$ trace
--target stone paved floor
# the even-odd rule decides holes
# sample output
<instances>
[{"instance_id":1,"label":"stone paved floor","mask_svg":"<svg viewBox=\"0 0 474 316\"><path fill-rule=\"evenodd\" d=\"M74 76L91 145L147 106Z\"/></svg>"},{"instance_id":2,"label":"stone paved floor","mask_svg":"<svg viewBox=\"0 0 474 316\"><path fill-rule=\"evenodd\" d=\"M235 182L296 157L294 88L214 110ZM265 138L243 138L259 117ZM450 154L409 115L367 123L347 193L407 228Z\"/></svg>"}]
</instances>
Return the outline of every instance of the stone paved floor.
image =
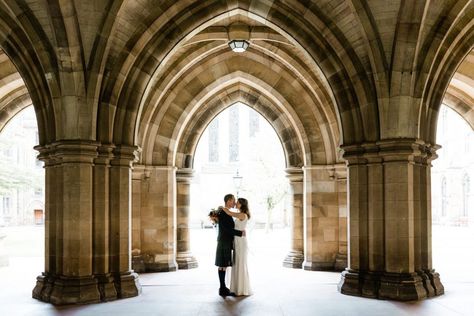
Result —
<instances>
[{"instance_id":1,"label":"stone paved floor","mask_svg":"<svg viewBox=\"0 0 474 316\"><path fill-rule=\"evenodd\" d=\"M440 273L447 292L444 296L419 302L404 303L361 298L342 295L337 292L336 287L339 280L339 273L321 272L312 272L281 268L281 258L286 252L288 244L288 232L282 231L266 234L262 231L255 231L251 240L250 270L255 294L247 298L231 298L223 299L217 295L217 274L212 264L215 232L211 230L195 230L192 234L193 248L200 263L199 269L169 273L141 274L140 278L143 286L143 293L140 297L93 305L57 307L31 299L31 293L36 275L41 270L42 258L37 256L43 252L39 244L33 252L24 250L25 244L34 244L42 232L40 228L14 230L10 231L10 243L7 249L11 255L9 267L0 268L0 315L200 315L380 315L474 315L472 300L474 296L474 275L467 273L469 265L474 262L474 230L439 227L434 227L434 266Z\"/></svg>"}]
</instances>

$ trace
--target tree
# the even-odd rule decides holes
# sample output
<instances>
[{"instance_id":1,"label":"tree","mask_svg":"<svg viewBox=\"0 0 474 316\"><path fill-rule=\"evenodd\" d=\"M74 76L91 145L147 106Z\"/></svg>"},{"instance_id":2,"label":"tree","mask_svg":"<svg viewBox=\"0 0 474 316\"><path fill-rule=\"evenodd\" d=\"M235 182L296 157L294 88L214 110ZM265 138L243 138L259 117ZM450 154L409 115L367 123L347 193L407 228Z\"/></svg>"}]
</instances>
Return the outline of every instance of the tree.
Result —
<instances>
[{"instance_id":1,"label":"tree","mask_svg":"<svg viewBox=\"0 0 474 316\"><path fill-rule=\"evenodd\" d=\"M284 174L284 161L279 159L282 155L282 149L276 135L271 135L272 130L267 131L261 131L257 133L251 144L252 152L252 157L249 169L251 170L245 180L247 189L254 197L258 201L266 207L266 221L265 225L267 233L272 228L273 220L273 212L275 208L285 197L288 192L288 182ZM274 139L278 141L271 141Z\"/></svg>"},{"instance_id":2,"label":"tree","mask_svg":"<svg viewBox=\"0 0 474 316\"><path fill-rule=\"evenodd\" d=\"M8 194L13 189L31 188L35 189L42 188L42 184L43 178L41 169L28 170L23 168L12 158L5 154L8 150L14 146L14 141L15 140L3 137L0 140L0 159L3 163L0 164L0 195Z\"/></svg>"}]
</instances>

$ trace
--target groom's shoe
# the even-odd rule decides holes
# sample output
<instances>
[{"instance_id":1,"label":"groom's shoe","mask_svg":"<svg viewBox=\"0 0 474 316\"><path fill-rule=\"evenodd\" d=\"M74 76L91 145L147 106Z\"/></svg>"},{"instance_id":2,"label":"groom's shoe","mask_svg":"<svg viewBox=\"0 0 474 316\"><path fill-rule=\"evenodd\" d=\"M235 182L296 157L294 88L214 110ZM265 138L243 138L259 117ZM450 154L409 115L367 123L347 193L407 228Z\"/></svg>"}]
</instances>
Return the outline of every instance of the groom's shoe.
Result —
<instances>
[{"instance_id":1,"label":"groom's shoe","mask_svg":"<svg viewBox=\"0 0 474 316\"><path fill-rule=\"evenodd\" d=\"M219 295L224 297L228 296L232 296L234 297L236 296L234 292L229 292L231 291L227 288L220 288L219 291Z\"/></svg>"},{"instance_id":2,"label":"groom's shoe","mask_svg":"<svg viewBox=\"0 0 474 316\"><path fill-rule=\"evenodd\" d=\"M227 295L227 288L219 288L219 295L223 297L226 297Z\"/></svg>"}]
</instances>

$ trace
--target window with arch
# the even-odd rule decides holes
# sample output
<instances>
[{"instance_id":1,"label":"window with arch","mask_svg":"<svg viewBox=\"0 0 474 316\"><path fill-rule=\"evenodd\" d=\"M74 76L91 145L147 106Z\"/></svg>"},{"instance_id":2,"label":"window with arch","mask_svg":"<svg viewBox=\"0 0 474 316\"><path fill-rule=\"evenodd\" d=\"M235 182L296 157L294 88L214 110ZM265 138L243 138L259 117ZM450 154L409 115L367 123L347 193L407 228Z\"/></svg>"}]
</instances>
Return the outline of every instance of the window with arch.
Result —
<instances>
[{"instance_id":1,"label":"window with arch","mask_svg":"<svg viewBox=\"0 0 474 316\"><path fill-rule=\"evenodd\" d=\"M463 186L463 210L462 215L464 216L468 216L469 209L469 205L470 185L470 179L468 175L466 173L463 178L463 183L462 188Z\"/></svg>"}]
</instances>

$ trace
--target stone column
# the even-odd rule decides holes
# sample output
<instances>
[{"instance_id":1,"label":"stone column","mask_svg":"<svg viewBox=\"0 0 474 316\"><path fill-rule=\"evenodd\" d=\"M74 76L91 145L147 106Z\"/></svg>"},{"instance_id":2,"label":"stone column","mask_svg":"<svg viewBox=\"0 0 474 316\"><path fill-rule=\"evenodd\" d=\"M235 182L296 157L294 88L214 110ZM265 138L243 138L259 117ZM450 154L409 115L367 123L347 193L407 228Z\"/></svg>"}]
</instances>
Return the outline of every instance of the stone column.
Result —
<instances>
[{"instance_id":1,"label":"stone column","mask_svg":"<svg viewBox=\"0 0 474 316\"><path fill-rule=\"evenodd\" d=\"M198 262L192 254L190 250L189 216L190 208L190 188L193 175L193 169L178 169L176 173L177 189L177 254L176 259L179 269L189 269L198 267Z\"/></svg>"},{"instance_id":2,"label":"stone column","mask_svg":"<svg viewBox=\"0 0 474 316\"><path fill-rule=\"evenodd\" d=\"M335 265L334 269L337 271L343 271L347 266L347 168L345 164L341 165L337 165L334 171L332 178L337 182L338 206L339 214L339 226L338 247L338 251L336 257Z\"/></svg>"},{"instance_id":3,"label":"stone column","mask_svg":"<svg viewBox=\"0 0 474 316\"><path fill-rule=\"evenodd\" d=\"M115 287L119 298L133 297L139 295L141 291L141 287L138 281L138 276L131 268L131 180L132 162L136 159L137 149L136 147L120 145L114 148L111 162L110 173L110 269L111 273L114 278Z\"/></svg>"},{"instance_id":4,"label":"stone column","mask_svg":"<svg viewBox=\"0 0 474 316\"><path fill-rule=\"evenodd\" d=\"M114 278L110 273L109 259L110 253L110 231L109 227L110 219L110 205L109 201L110 193L110 162L113 157L114 145L103 145L98 148L98 156L95 160L94 172L93 173L94 177L93 230L93 272L99 283L99 289L101 296L101 301L109 301L117 298L117 293L114 282Z\"/></svg>"},{"instance_id":5,"label":"stone column","mask_svg":"<svg viewBox=\"0 0 474 316\"><path fill-rule=\"evenodd\" d=\"M303 172L302 168L288 168L286 171L290 186L290 204L292 207L292 211L291 232L292 248L284 260L283 265L284 267L301 269L304 258L304 229L303 225L304 221L303 212L303 190L304 186L303 181Z\"/></svg>"},{"instance_id":6,"label":"stone column","mask_svg":"<svg viewBox=\"0 0 474 316\"><path fill-rule=\"evenodd\" d=\"M143 182L141 190L140 227L140 256L147 272L159 272L176 271L177 267L176 258L176 168L165 166L147 166L145 170L146 176Z\"/></svg>"},{"instance_id":7,"label":"stone column","mask_svg":"<svg viewBox=\"0 0 474 316\"><path fill-rule=\"evenodd\" d=\"M45 162L46 187L45 250L45 272L37 278L37 284L33 291L33 297L37 299L55 304L70 304L100 302L100 296L98 282L94 276L93 261L93 163L97 155L98 144L94 142L74 140L57 142L50 145L36 148L40 151L39 159Z\"/></svg>"},{"instance_id":8,"label":"stone column","mask_svg":"<svg viewBox=\"0 0 474 316\"><path fill-rule=\"evenodd\" d=\"M304 225L305 229L305 260L303 266L305 270L334 270L336 258L338 252L339 222L339 211L337 187L337 181L331 176L334 172L335 165L321 165L304 167L304 193L305 221Z\"/></svg>"},{"instance_id":9,"label":"stone column","mask_svg":"<svg viewBox=\"0 0 474 316\"><path fill-rule=\"evenodd\" d=\"M142 187L144 186L144 182L149 178L149 171L145 171L145 165L140 165L134 164L132 172L132 269L136 272L140 273L146 271L145 266L143 259L141 255L141 216L142 194Z\"/></svg>"},{"instance_id":10,"label":"stone column","mask_svg":"<svg viewBox=\"0 0 474 316\"><path fill-rule=\"evenodd\" d=\"M338 289L344 294L398 300L416 300L444 293L444 289L436 272L431 267L431 223L430 178L431 160L436 157L435 152L437 147L410 139L400 139L344 147L344 157L348 163L349 227L349 257L348 268L343 273Z\"/></svg>"}]
</instances>

